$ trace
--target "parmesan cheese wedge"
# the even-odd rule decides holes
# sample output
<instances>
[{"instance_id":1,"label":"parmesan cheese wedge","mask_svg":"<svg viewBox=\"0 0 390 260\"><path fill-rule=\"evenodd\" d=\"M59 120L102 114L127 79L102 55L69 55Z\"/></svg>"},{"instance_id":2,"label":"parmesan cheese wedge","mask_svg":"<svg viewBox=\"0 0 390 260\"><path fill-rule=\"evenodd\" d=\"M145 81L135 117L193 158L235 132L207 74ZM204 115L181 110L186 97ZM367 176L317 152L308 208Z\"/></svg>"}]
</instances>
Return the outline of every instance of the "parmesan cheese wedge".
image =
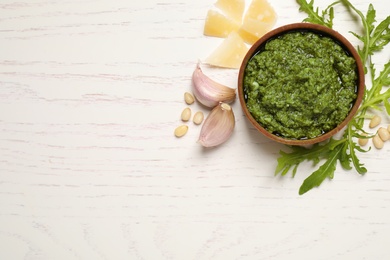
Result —
<instances>
[{"instance_id":1,"label":"parmesan cheese wedge","mask_svg":"<svg viewBox=\"0 0 390 260\"><path fill-rule=\"evenodd\" d=\"M230 33L226 39L206 58L205 63L215 66L220 67L231 68L238 69L241 65L242 61L249 49L243 40L238 33L234 31L234 32Z\"/></svg>"},{"instance_id":2,"label":"parmesan cheese wedge","mask_svg":"<svg viewBox=\"0 0 390 260\"><path fill-rule=\"evenodd\" d=\"M275 12L272 6L269 4L267 0L252 0L251 4L249 6L244 18L244 20L250 18L264 22L275 24L277 17Z\"/></svg>"},{"instance_id":3,"label":"parmesan cheese wedge","mask_svg":"<svg viewBox=\"0 0 390 260\"><path fill-rule=\"evenodd\" d=\"M267 0L252 0L244 17L245 5L245 0L217 0L215 6L218 10L209 9L204 26L204 35L209 36L225 38L223 42L206 58L205 63L215 66L229 68L239 68L245 55L250 48L246 44L252 45L265 34L272 29L276 22L277 17L274 10Z\"/></svg>"},{"instance_id":4,"label":"parmesan cheese wedge","mask_svg":"<svg viewBox=\"0 0 390 260\"><path fill-rule=\"evenodd\" d=\"M219 37L224 38L228 36L232 31L236 31L240 27L240 23L236 22L233 20L214 10L210 9L207 14L207 16L205 22L204 31L204 35L208 36Z\"/></svg>"},{"instance_id":5,"label":"parmesan cheese wedge","mask_svg":"<svg viewBox=\"0 0 390 260\"><path fill-rule=\"evenodd\" d=\"M248 17L247 17L238 31L238 34L243 38L245 42L251 45L253 44L260 38L265 34L271 30L274 25L274 23L266 22Z\"/></svg>"},{"instance_id":6,"label":"parmesan cheese wedge","mask_svg":"<svg viewBox=\"0 0 390 260\"><path fill-rule=\"evenodd\" d=\"M272 29L276 22L277 17L275 12L271 5L269 4L267 0L252 0L251 4L250 4L243 20L243 23L238 31L239 35L243 38L245 42L251 45L255 43L258 39Z\"/></svg>"},{"instance_id":7,"label":"parmesan cheese wedge","mask_svg":"<svg viewBox=\"0 0 390 260\"><path fill-rule=\"evenodd\" d=\"M243 14L245 9L245 0L218 0L215 4L215 6L221 10L226 16L238 22L239 23L241 23Z\"/></svg>"}]
</instances>

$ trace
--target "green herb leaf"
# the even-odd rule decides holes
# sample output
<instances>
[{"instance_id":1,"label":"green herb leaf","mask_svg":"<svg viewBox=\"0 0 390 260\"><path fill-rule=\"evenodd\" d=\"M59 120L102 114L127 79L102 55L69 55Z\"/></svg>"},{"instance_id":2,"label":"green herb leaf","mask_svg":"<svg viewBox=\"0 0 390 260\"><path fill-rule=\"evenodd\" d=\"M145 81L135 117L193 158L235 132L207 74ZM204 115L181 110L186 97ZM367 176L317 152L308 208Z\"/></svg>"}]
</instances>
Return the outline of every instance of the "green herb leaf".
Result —
<instances>
[{"instance_id":1,"label":"green herb leaf","mask_svg":"<svg viewBox=\"0 0 390 260\"><path fill-rule=\"evenodd\" d=\"M371 33L375 27L374 23L376 22L375 17L376 19L376 11L371 3L368 8L367 15L366 13L367 28L369 33L371 34Z\"/></svg>"},{"instance_id":2,"label":"green herb leaf","mask_svg":"<svg viewBox=\"0 0 390 260\"><path fill-rule=\"evenodd\" d=\"M384 103L387 114L390 115L390 104L388 100L385 100Z\"/></svg>"},{"instance_id":3,"label":"green herb leaf","mask_svg":"<svg viewBox=\"0 0 390 260\"><path fill-rule=\"evenodd\" d=\"M350 170L352 169L351 162L351 157L348 153L348 145L343 145L341 153L339 159L340 162L342 167L346 170Z\"/></svg>"},{"instance_id":4,"label":"green herb leaf","mask_svg":"<svg viewBox=\"0 0 390 260\"><path fill-rule=\"evenodd\" d=\"M348 124L341 140L336 140L332 138L327 143L314 145L312 148L308 149L300 147L291 149L293 151L289 153L281 151L275 174L281 173L283 175L287 174L292 168L293 175L296 175L298 165L306 160L313 161L316 165L322 160L326 161L305 180L299 190L300 196L313 188L321 185L326 178L332 179L336 170L338 160L345 170L349 170L353 168L360 174L364 174L368 171L360 161L357 155L358 152L367 152L371 149L365 150L354 141L354 138L370 138L362 135L361 133L366 133L363 128L365 115L368 109L380 109L385 108L387 113L390 115L390 88L383 92L383 87L390 85L390 60L385 64L383 69L377 76L375 67L371 60L371 56L385 48L390 42L390 16L385 19L376 26L376 10L371 3L365 15L347 0L342 0L334 2L328 6L325 10L320 13L319 8L314 6L314 0L308 2L305 0L296 0L300 7L300 11L305 12L308 16L304 21L310 22L327 26L332 28L334 16L334 6L341 3L351 10L351 15L355 12L360 19L362 28L361 33L350 32L362 42L362 46L357 47L358 53L365 67L365 73L369 75L372 85L370 89L365 92L362 104L355 116Z\"/></svg>"},{"instance_id":5,"label":"green herb leaf","mask_svg":"<svg viewBox=\"0 0 390 260\"><path fill-rule=\"evenodd\" d=\"M281 151L280 152L281 157L277 158L278 164L275 171L275 175L278 175L279 173L283 176L287 174L293 166L293 176L295 176L295 174L300 163L307 159L308 158L304 155L308 153L311 157L315 155L313 154L312 154L310 150L303 147L290 147L293 151L290 153L288 153Z\"/></svg>"},{"instance_id":6,"label":"green herb leaf","mask_svg":"<svg viewBox=\"0 0 390 260\"><path fill-rule=\"evenodd\" d=\"M359 151L360 152L365 152L365 150L364 150L354 142L351 142L349 146L350 154L353 164L357 172L362 175L366 173L367 171L367 170L364 166L364 164L360 163L360 161L357 156L355 152L355 150Z\"/></svg>"},{"instance_id":7,"label":"green herb leaf","mask_svg":"<svg viewBox=\"0 0 390 260\"><path fill-rule=\"evenodd\" d=\"M389 16L384 20L377 26L373 32L372 37L371 43L369 47L371 56L374 52L377 52L383 49L390 41L390 16Z\"/></svg>"},{"instance_id":8,"label":"green herb leaf","mask_svg":"<svg viewBox=\"0 0 390 260\"><path fill-rule=\"evenodd\" d=\"M299 190L299 194L302 195L313 188L316 187L320 186L325 179L328 178L332 179L335 171L336 170L337 160L339 159L340 155L343 150L343 145L337 147L330 152L328 157L326 161L323 165L321 165L319 169L312 173L309 177L305 179Z\"/></svg>"},{"instance_id":9,"label":"green herb leaf","mask_svg":"<svg viewBox=\"0 0 390 260\"><path fill-rule=\"evenodd\" d=\"M335 5L340 2L338 1L337 1L330 5L324 10L323 10L320 15L319 9L318 7L314 9L314 0L311 0L309 3L305 0L297 0L297 2L300 6L299 10L304 12L308 14L308 16L304 21L322 25L332 28L333 26L334 12L333 5Z\"/></svg>"},{"instance_id":10,"label":"green herb leaf","mask_svg":"<svg viewBox=\"0 0 390 260\"><path fill-rule=\"evenodd\" d=\"M390 60L388 63L384 65L384 69L380 72L380 74L377 79L374 80L374 84L380 86L379 88L381 88L383 86L389 86L390 84Z\"/></svg>"},{"instance_id":11,"label":"green herb leaf","mask_svg":"<svg viewBox=\"0 0 390 260\"><path fill-rule=\"evenodd\" d=\"M327 143L317 144L314 145L310 148L298 147L294 147L296 146L291 147L292 151L293 152L287 153L283 151L279 151L281 156L277 159L278 163L275 171L275 175L281 174L282 176L285 175L292 169L296 171L296 167L304 161L312 161L315 165L319 163L322 158L327 158L330 151L335 149L338 146L344 143L347 139L336 140L332 138ZM295 174L293 171L293 175Z\"/></svg>"},{"instance_id":12,"label":"green herb leaf","mask_svg":"<svg viewBox=\"0 0 390 260\"><path fill-rule=\"evenodd\" d=\"M386 107L386 103L390 97L390 89L382 93L382 90L384 86L389 86L390 84L390 60L386 65L385 63L383 70L382 70L377 78L373 77L372 81L372 85L371 89L366 92L368 92L366 100L364 102L359 109L359 111L362 111L361 114L365 112L366 109L370 108L377 109L381 110L382 109L376 105L383 103ZM371 69L372 72L375 72L375 69Z\"/></svg>"}]
</instances>

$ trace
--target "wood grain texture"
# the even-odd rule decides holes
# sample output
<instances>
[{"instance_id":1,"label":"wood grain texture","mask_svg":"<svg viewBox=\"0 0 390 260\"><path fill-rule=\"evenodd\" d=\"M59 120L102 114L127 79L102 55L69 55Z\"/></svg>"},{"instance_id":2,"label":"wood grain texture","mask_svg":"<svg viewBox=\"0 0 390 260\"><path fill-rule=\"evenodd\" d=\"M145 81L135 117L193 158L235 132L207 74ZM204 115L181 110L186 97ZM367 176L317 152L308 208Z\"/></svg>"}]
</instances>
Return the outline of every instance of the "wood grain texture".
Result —
<instances>
[{"instance_id":1,"label":"wood grain texture","mask_svg":"<svg viewBox=\"0 0 390 260\"><path fill-rule=\"evenodd\" d=\"M232 105L236 115L236 129L231 139L221 147L204 150L196 142L201 127L189 123L189 133L179 140L173 136L173 129L180 124L180 113L185 106L182 94L190 89L192 72L198 60L204 59L222 40L202 36L204 17L214 1L158 0L96 0L39 0L23 1L3 0L0 4L0 183L0 259L181 259L341 259L390 259L390 176L388 164L390 143L380 151L374 150L359 156L369 171L363 176L338 169L334 179L303 196L298 196L298 188L313 168L310 164L302 165L296 177L273 177L279 150L286 147L274 143L259 135L245 118L237 101ZM300 21L304 18L294 0L271 1L279 16L277 26ZM205 67L203 71L220 82L236 88L237 71ZM336 11L336 28L355 44L359 43L347 32L357 26L342 8ZM374 1L379 21L388 15L386 1ZM386 50L374 60L379 69L389 58L390 50ZM360 0L353 3L365 11L370 1ZM208 111L194 103L190 109ZM325 7L328 1L316 0L319 6ZM386 116L382 125L390 124Z\"/></svg>"}]
</instances>

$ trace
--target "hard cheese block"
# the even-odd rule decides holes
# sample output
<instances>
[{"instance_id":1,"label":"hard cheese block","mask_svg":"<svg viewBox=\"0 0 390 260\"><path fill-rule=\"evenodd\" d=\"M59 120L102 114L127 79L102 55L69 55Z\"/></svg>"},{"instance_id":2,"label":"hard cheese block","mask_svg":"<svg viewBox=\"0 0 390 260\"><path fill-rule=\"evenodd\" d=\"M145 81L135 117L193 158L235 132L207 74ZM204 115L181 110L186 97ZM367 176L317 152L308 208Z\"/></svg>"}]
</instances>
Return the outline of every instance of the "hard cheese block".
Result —
<instances>
[{"instance_id":1,"label":"hard cheese block","mask_svg":"<svg viewBox=\"0 0 390 260\"><path fill-rule=\"evenodd\" d=\"M214 66L230 68L239 68L241 64L244 57L249 49L243 40L237 32L232 32L210 55L205 61L206 63Z\"/></svg>"},{"instance_id":2,"label":"hard cheese block","mask_svg":"<svg viewBox=\"0 0 390 260\"><path fill-rule=\"evenodd\" d=\"M272 29L276 22L277 17L274 10L267 0L252 0L243 18L245 7L245 0L217 0L215 5L219 10L210 9L207 14L204 29L204 35L225 38L224 42L206 59L206 63L216 66L230 68L239 68L244 57L249 48L245 44L253 45L259 38Z\"/></svg>"},{"instance_id":3,"label":"hard cheese block","mask_svg":"<svg viewBox=\"0 0 390 260\"><path fill-rule=\"evenodd\" d=\"M246 18L250 18L265 22L274 23L276 20L276 14L274 10L267 0L252 0L251 4L249 6L244 19Z\"/></svg>"},{"instance_id":4,"label":"hard cheese block","mask_svg":"<svg viewBox=\"0 0 390 260\"><path fill-rule=\"evenodd\" d=\"M263 22L263 21L251 18L246 18L241 26L238 31L238 34L243 38L245 42L252 45L253 44L264 35L271 30L274 25L274 23L267 22Z\"/></svg>"},{"instance_id":5,"label":"hard cheese block","mask_svg":"<svg viewBox=\"0 0 390 260\"><path fill-rule=\"evenodd\" d=\"M204 28L204 35L216 37L220 37L224 38L228 36L232 31L234 31L238 30L241 24L237 22L234 20L230 19L217 11L213 10L209 10L207 14L207 15Z\"/></svg>"},{"instance_id":6,"label":"hard cheese block","mask_svg":"<svg viewBox=\"0 0 390 260\"><path fill-rule=\"evenodd\" d=\"M258 40L259 38L272 29L276 22L277 17L275 12L271 5L269 4L267 0L253 0L250 5L246 13L241 26L238 32L243 39L249 44L252 44Z\"/></svg>"},{"instance_id":7,"label":"hard cheese block","mask_svg":"<svg viewBox=\"0 0 390 260\"><path fill-rule=\"evenodd\" d=\"M226 16L240 23L241 23L242 18L245 8L245 0L218 0L215 4L215 6L221 10Z\"/></svg>"}]
</instances>

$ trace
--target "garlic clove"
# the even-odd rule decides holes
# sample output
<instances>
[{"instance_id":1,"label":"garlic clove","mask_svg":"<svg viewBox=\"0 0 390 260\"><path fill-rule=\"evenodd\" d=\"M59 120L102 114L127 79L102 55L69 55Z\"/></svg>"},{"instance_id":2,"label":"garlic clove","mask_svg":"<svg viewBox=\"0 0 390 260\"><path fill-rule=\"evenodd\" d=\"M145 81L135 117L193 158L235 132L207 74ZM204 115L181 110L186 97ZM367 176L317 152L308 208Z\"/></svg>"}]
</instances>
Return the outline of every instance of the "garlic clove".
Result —
<instances>
[{"instance_id":1,"label":"garlic clove","mask_svg":"<svg viewBox=\"0 0 390 260\"><path fill-rule=\"evenodd\" d=\"M217 146L227 141L232 134L235 126L235 119L233 111L230 105L223 103L219 103L210 113L205 120L202 126L198 142L205 147L212 147Z\"/></svg>"},{"instance_id":2,"label":"garlic clove","mask_svg":"<svg viewBox=\"0 0 390 260\"><path fill-rule=\"evenodd\" d=\"M207 107L211 108L217 106L220 102L229 103L235 100L236 96L236 90L216 82L204 74L200 67L199 62L196 68L193 73L192 77L193 93L196 98L199 102Z\"/></svg>"}]
</instances>

